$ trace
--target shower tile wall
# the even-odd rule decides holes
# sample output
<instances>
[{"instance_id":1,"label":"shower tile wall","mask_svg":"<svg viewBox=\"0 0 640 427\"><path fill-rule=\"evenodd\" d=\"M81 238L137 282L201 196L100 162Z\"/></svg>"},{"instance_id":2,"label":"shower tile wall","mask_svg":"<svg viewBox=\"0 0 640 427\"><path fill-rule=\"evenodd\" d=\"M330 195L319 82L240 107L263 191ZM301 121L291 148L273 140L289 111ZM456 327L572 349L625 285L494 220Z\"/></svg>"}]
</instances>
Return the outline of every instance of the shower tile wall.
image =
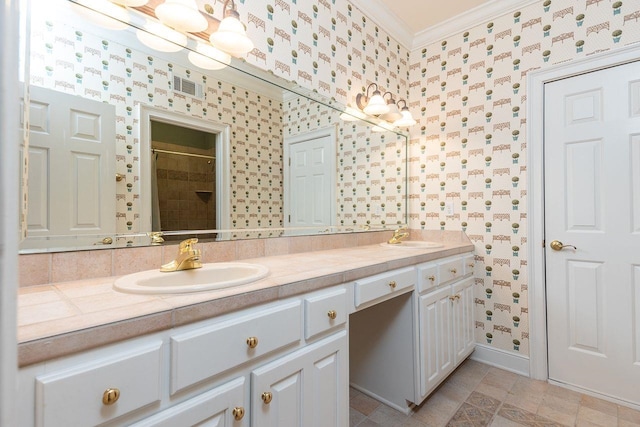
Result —
<instances>
[{"instance_id":1,"label":"shower tile wall","mask_svg":"<svg viewBox=\"0 0 640 427\"><path fill-rule=\"evenodd\" d=\"M215 160L163 153L157 153L157 166L158 192L161 226L161 231L182 230L200 230L216 228ZM185 147L154 141L152 147L170 151L185 151ZM189 149L190 153L213 156L213 150L203 150Z\"/></svg>"}]
</instances>

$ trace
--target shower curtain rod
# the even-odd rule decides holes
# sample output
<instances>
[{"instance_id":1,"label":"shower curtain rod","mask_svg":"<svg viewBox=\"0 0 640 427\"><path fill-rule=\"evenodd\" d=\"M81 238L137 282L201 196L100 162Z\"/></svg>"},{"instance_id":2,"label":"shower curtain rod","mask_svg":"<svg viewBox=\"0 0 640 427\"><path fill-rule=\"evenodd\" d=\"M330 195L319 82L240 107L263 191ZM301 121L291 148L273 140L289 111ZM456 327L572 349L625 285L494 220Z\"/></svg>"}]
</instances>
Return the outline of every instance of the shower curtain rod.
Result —
<instances>
[{"instance_id":1,"label":"shower curtain rod","mask_svg":"<svg viewBox=\"0 0 640 427\"><path fill-rule=\"evenodd\" d=\"M153 148L151 149L152 153L159 153L172 154L185 156L201 158L215 160L214 156L201 155L197 154L186 153L174 151L158 149Z\"/></svg>"}]
</instances>

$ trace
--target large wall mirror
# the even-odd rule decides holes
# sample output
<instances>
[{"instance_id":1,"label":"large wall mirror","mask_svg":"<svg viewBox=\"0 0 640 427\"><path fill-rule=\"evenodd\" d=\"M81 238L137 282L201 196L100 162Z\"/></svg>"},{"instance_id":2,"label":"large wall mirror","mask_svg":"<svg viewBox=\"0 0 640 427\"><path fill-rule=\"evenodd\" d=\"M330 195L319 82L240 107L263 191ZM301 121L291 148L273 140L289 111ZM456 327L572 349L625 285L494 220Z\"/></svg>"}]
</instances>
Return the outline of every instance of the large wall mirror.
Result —
<instances>
[{"instance_id":1,"label":"large wall mirror","mask_svg":"<svg viewBox=\"0 0 640 427\"><path fill-rule=\"evenodd\" d=\"M28 236L22 243L21 252L72 250L154 244L153 232L162 232L166 241L191 235L220 240L359 231L392 228L407 221L407 135L375 127L377 119L344 114L344 106L237 59L224 65L206 56L194 38L179 45L146 32L144 14L134 12L128 24L112 19L105 24L100 14L75 1L55 0L40 3L31 10L28 59L30 98L25 121L29 127Z\"/></svg>"}]
</instances>

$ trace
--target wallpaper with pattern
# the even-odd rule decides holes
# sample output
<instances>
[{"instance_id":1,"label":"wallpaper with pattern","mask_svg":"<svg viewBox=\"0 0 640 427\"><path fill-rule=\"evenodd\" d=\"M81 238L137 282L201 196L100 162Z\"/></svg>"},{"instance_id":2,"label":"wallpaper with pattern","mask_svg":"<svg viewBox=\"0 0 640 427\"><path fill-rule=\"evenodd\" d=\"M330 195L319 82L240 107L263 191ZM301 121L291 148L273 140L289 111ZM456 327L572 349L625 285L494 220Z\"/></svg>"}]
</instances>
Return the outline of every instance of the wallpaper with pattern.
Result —
<instances>
[{"instance_id":1,"label":"wallpaper with pattern","mask_svg":"<svg viewBox=\"0 0 640 427\"><path fill-rule=\"evenodd\" d=\"M475 281L476 341L503 350L528 356L529 346L527 253L527 205L532 202L527 199L526 119L526 77L528 72L640 41L640 1L582 0L546 0L473 27L412 53L410 64L410 93L411 109L419 114L419 124L413 128L410 152L410 222L411 228L465 230L476 247L477 271ZM455 202L455 216L445 216L445 202Z\"/></svg>"}]
</instances>

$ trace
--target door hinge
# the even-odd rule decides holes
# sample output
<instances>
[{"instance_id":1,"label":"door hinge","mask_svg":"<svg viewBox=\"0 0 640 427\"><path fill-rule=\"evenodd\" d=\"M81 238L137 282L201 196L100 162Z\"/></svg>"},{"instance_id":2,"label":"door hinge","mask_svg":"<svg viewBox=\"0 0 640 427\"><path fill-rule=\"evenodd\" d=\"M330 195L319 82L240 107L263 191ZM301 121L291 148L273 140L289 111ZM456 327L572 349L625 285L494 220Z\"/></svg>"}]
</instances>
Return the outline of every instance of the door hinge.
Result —
<instances>
[{"instance_id":1,"label":"door hinge","mask_svg":"<svg viewBox=\"0 0 640 427\"><path fill-rule=\"evenodd\" d=\"M291 166L291 157L289 157L288 160L288 166Z\"/></svg>"},{"instance_id":2,"label":"door hinge","mask_svg":"<svg viewBox=\"0 0 640 427\"><path fill-rule=\"evenodd\" d=\"M291 223L291 215L288 215L288 222Z\"/></svg>"},{"instance_id":3,"label":"door hinge","mask_svg":"<svg viewBox=\"0 0 640 427\"><path fill-rule=\"evenodd\" d=\"M546 242L543 238L542 243L542 244L543 249L546 245Z\"/></svg>"}]
</instances>

